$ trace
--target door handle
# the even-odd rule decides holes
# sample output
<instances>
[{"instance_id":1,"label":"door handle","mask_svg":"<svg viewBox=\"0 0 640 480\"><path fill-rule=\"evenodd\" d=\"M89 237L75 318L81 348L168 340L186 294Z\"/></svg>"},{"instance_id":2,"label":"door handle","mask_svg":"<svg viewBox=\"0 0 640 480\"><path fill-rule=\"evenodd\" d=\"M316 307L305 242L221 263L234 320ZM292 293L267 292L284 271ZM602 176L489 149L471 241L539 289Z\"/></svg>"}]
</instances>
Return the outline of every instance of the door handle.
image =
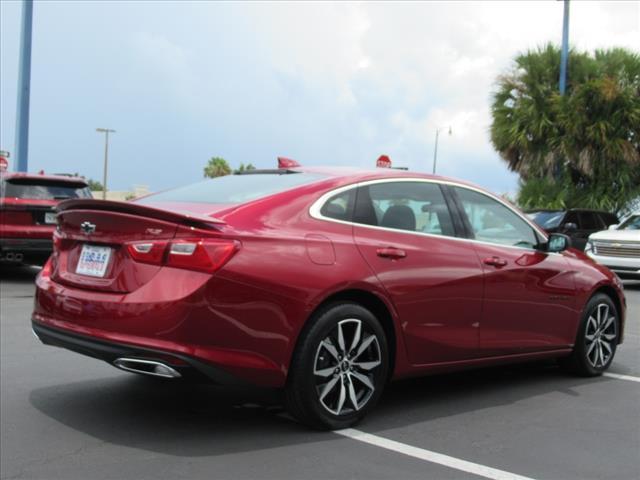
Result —
<instances>
[{"instance_id":1,"label":"door handle","mask_svg":"<svg viewBox=\"0 0 640 480\"><path fill-rule=\"evenodd\" d=\"M507 265L507 261L496 256L491 256L493 257L488 257L483 260L484 264L493 266L498 267L503 267Z\"/></svg>"},{"instance_id":2,"label":"door handle","mask_svg":"<svg viewBox=\"0 0 640 480\"><path fill-rule=\"evenodd\" d=\"M376 252L378 256L384 258L397 259L406 258L406 253L404 250L393 247L387 247L385 248L377 248Z\"/></svg>"}]
</instances>

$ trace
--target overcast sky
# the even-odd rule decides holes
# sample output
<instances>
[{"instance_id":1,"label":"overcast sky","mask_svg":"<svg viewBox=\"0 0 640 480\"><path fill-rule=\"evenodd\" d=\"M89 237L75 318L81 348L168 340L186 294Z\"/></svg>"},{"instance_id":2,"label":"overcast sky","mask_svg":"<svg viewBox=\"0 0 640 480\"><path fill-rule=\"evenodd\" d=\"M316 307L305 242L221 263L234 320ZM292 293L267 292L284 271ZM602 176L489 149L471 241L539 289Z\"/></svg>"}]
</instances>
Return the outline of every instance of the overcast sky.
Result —
<instances>
[{"instance_id":1,"label":"overcast sky","mask_svg":"<svg viewBox=\"0 0 640 480\"><path fill-rule=\"evenodd\" d=\"M96 126L116 129L110 149L110 188L127 190L134 184L147 184L154 190L197 181L209 156L223 156L234 166L247 161L259 167L274 167L277 155L289 156L307 165L373 166L376 158L384 152L398 165L422 172L431 170L436 127L452 127L453 135L440 135L438 173L471 180L498 192L515 192L518 182L493 151L489 139L489 104L496 77L509 69L515 54L548 42L560 43L563 5L559 1L538 2L246 3L146 1L77 1L59 2L48 0L34 5L30 150L30 171L77 172L96 179L102 178L103 137L95 132ZM570 46L588 50L618 46L640 50L640 3L571 1ZM1 109L0 148L13 152L21 2L2 0L1 5Z\"/></svg>"}]
</instances>

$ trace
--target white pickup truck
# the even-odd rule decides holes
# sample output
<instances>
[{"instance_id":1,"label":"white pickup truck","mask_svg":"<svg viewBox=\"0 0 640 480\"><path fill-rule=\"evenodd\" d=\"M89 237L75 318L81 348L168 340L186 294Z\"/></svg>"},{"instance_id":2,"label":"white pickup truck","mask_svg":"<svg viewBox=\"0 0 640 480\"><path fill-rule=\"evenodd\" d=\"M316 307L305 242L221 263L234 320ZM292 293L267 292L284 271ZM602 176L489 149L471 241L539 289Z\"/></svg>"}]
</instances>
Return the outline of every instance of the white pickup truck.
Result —
<instances>
[{"instance_id":1,"label":"white pickup truck","mask_svg":"<svg viewBox=\"0 0 640 480\"><path fill-rule=\"evenodd\" d=\"M590 235L584 252L595 261L606 266L623 279L640 280L640 210L632 214L620 224L610 226L608 230L601 231Z\"/></svg>"}]
</instances>

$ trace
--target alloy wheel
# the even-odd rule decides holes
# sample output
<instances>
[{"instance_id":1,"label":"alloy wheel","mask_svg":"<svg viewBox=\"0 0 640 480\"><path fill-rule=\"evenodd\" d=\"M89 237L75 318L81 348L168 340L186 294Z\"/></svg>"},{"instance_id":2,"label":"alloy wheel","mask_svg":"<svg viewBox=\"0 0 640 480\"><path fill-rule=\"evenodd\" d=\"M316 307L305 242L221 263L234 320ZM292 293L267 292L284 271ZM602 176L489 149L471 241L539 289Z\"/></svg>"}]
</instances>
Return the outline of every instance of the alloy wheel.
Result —
<instances>
[{"instance_id":1,"label":"alloy wheel","mask_svg":"<svg viewBox=\"0 0 640 480\"><path fill-rule=\"evenodd\" d=\"M617 324L615 315L611 311L609 305L600 302L592 311L587 320L585 335L585 351L588 362L595 368L602 368L607 365L613 354L617 337Z\"/></svg>"},{"instance_id":2,"label":"alloy wheel","mask_svg":"<svg viewBox=\"0 0 640 480\"><path fill-rule=\"evenodd\" d=\"M316 381L316 389L320 404L328 411L334 415L344 415L361 410L371 399L376 389L376 372L382 363L379 341L375 334L367 329L360 319L350 318L339 322L320 343L316 351L313 373Z\"/></svg>"}]
</instances>

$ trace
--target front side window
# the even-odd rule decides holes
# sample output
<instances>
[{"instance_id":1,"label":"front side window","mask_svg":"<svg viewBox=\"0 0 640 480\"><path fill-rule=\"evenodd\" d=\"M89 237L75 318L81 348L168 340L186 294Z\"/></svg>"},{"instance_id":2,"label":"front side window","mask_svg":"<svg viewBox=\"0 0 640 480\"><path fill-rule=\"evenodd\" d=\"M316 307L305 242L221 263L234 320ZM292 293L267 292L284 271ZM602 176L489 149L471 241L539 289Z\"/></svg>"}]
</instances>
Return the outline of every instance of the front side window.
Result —
<instances>
[{"instance_id":1,"label":"front side window","mask_svg":"<svg viewBox=\"0 0 640 480\"><path fill-rule=\"evenodd\" d=\"M438 235L455 236L453 222L442 192L438 184L425 182L387 182L362 187L358 189L353 222L393 229L410 231Z\"/></svg>"},{"instance_id":2,"label":"front side window","mask_svg":"<svg viewBox=\"0 0 640 480\"><path fill-rule=\"evenodd\" d=\"M538 243L538 239L532 227L513 211L498 201L486 195L461 187L454 187L466 214L476 240L505 245L534 249Z\"/></svg>"}]
</instances>

